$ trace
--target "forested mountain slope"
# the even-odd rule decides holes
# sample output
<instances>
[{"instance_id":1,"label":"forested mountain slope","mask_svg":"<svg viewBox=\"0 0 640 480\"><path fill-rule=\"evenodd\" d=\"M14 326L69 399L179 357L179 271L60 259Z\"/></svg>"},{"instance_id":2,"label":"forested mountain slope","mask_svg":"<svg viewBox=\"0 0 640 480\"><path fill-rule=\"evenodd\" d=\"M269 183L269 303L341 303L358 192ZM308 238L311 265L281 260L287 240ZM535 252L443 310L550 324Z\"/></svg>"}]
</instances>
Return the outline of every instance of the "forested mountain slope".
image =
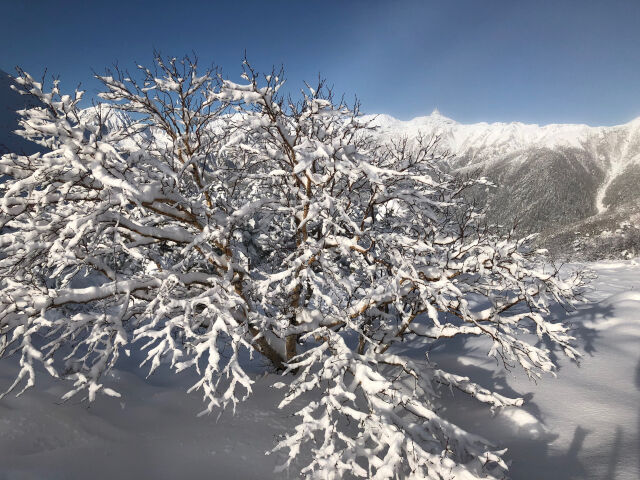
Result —
<instances>
[{"instance_id":1,"label":"forested mountain slope","mask_svg":"<svg viewBox=\"0 0 640 480\"><path fill-rule=\"evenodd\" d=\"M589 256L602 256L623 254L631 247L635 254L640 245L635 245L638 204L640 197L640 118L623 125L610 127L592 127L585 125L558 124L542 126L519 123L480 123L465 126L435 112L428 116L404 122L385 115L368 116L381 136L390 138L438 135L441 152L448 153L443 165L453 174L489 177L498 187L477 193L482 201L486 202L490 221L509 226L516 224L521 233L541 232L548 248L562 253L587 252ZM606 231L603 239L594 240L593 235L599 236Z\"/></svg>"}]
</instances>

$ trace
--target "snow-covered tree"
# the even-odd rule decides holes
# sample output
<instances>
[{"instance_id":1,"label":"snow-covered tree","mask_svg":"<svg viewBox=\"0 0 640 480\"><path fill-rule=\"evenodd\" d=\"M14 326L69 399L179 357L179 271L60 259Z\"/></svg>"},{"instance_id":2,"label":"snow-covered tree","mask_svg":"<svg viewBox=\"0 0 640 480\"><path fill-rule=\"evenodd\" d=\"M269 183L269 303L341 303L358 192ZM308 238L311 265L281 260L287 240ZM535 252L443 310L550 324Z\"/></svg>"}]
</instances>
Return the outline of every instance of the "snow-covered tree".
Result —
<instances>
[{"instance_id":1,"label":"snow-covered tree","mask_svg":"<svg viewBox=\"0 0 640 480\"><path fill-rule=\"evenodd\" d=\"M140 65L135 76L116 70L98 78L103 84L102 102L85 111L78 107L83 93L62 94L56 81L49 91L23 71L16 80L24 93L35 96L43 106L21 111L21 135L47 149L31 156L8 154L1 158L0 265L0 352L20 357L20 371L8 391L34 386L38 364L51 375L72 380L66 399L80 393L93 401L97 392L118 396L105 375L131 348L144 349L150 373L166 362L176 372L195 367L200 378L192 389L203 394L207 412L240 402L251 393L253 381L240 357L243 350L265 358L280 378L274 387L283 389L282 407L294 408L300 423L274 446L288 465L297 458L305 459L301 474L309 478L500 478L506 469L501 452L442 417L440 388L455 388L495 408L522 404L522 399L505 397L456 374L439 369L426 355L431 344L455 337L486 337L489 355L508 366L519 366L532 378L554 370L549 343L573 358L578 356L566 327L549 319L552 304L570 306L583 282L581 274L564 277L528 248L528 239L498 238L462 193L478 181L459 181L439 171L436 140L382 142L360 118L357 108L335 100L321 80L315 88L308 85L296 101L281 94L282 72L260 76L245 61L242 82L234 83L209 70L199 73L195 60L156 57L152 70Z\"/></svg>"}]
</instances>

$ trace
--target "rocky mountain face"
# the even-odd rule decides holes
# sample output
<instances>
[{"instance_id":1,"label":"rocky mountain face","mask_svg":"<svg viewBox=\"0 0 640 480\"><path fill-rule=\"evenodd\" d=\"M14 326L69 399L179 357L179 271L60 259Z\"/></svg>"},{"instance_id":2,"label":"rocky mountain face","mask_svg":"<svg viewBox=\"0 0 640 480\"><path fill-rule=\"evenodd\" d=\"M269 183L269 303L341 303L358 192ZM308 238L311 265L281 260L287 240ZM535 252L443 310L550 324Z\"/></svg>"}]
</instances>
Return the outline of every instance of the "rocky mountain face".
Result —
<instances>
[{"instance_id":1,"label":"rocky mountain face","mask_svg":"<svg viewBox=\"0 0 640 480\"><path fill-rule=\"evenodd\" d=\"M19 128L18 121L19 117L16 111L22 109L33 107L37 105L37 102L29 96L21 95L10 87L14 84L10 75L0 69L0 155L10 152L32 154L40 150L41 147L27 141L13 132Z\"/></svg>"},{"instance_id":2,"label":"rocky mountain face","mask_svg":"<svg viewBox=\"0 0 640 480\"><path fill-rule=\"evenodd\" d=\"M367 117L379 128L378 133L384 137L410 137L438 135L438 148L448 153L443 166L453 174L488 177L498 188L476 192L476 196L487 205L487 215L490 221L508 227L515 225L520 233L540 233L539 243L557 255L574 257L579 255L591 258L640 254L640 131L640 119L615 127L592 127L585 125L530 125L519 123L483 123L464 125L436 113L408 121L401 121L385 115Z\"/></svg>"}]
</instances>

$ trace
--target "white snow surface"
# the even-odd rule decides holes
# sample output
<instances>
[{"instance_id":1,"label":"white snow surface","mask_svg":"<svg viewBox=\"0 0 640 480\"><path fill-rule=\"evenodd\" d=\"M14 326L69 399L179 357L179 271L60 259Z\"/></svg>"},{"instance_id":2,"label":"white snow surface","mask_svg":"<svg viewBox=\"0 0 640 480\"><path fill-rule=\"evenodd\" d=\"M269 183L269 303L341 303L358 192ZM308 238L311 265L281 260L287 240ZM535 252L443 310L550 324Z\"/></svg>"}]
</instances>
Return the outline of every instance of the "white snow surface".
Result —
<instances>
[{"instance_id":1,"label":"white snow surface","mask_svg":"<svg viewBox=\"0 0 640 480\"><path fill-rule=\"evenodd\" d=\"M391 139L400 137L415 138L421 135L427 138L437 134L442 150L454 158L463 159L462 163L458 162L454 167L462 171L467 167L474 168L504 161L519 162L526 157L525 152L537 149L575 149L588 153L604 173L605 179L599 186L595 201L599 214L608 210L604 202L607 190L616 179L623 175L628 167L640 165L640 117L622 125L612 126L591 126L583 124L556 124L540 125L517 122L501 123L503 122L466 124L459 123L434 110L433 114L403 121L385 114L373 115L366 115L362 118L378 128L379 135Z\"/></svg>"},{"instance_id":2,"label":"white snow surface","mask_svg":"<svg viewBox=\"0 0 640 480\"><path fill-rule=\"evenodd\" d=\"M503 154L520 150L533 146L553 148L559 146L582 148L589 141L600 139L606 135L613 133L637 134L640 129L640 117L622 125L614 126L591 126L584 124L554 124L542 125L517 122L506 122L464 124L454 121L435 110L431 115L418 117L404 121L385 114L364 115L362 119L370 121L377 126L382 134L393 136L404 135L408 137L414 137L421 133L427 135L440 134L443 141L453 154L460 155L472 148L476 150L493 150Z\"/></svg>"},{"instance_id":3,"label":"white snow surface","mask_svg":"<svg viewBox=\"0 0 640 480\"><path fill-rule=\"evenodd\" d=\"M628 166L640 162L640 117L622 125L612 126L591 126L583 124L554 124L542 125L517 122L503 123L504 122L466 124L458 123L435 110L431 115L419 117L406 121L399 120L386 114L366 115L362 118L377 126L380 135L391 138L402 136L414 138L421 134L428 137L435 134L439 136L441 146L450 154L458 157L465 156L477 162L488 162L502 160L506 156L534 148L574 148L588 151L600 164L607 177L598 206L603 211L602 201L606 189L615 178Z\"/></svg>"},{"instance_id":4,"label":"white snow surface","mask_svg":"<svg viewBox=\"0 0 640 480\"><path fill-rule=\"evenodd\" d=\"M380 127L381 132L396 136L399 134L414 138L419 132L428 135L435 133L441 135L443 140L452 153L459 154L466 152L469 148L480 149L490 149L503 154L527 148L533 145L553 148L559 145L581 147L584 141L589 137L597 134L606 129L620 127L594 127L582 124L551 124L547 125L527 124L519 122L504 123L500 122L494 123L483 122L472 124L465 124L459 123L443 115L436 110L431 115L419 117L406 121L399 120L387 115L365 115L364 120L372 120L374 124Z\"/></svg>"},{"instance_id":5,"label":"white snow surface","mask_svg":"<svg viewBox=\"0 0 640 480\"><path fill-rule=\"evenodd\" d=\"M100 397L93 404L59 401L68 387L41 373L37 386L20 397L8 396L0 401L0 479L118 479L139 478L169 479L180 478L242 479L297 478L297 471L272 473L278 459L263 453L272 447L276 436L294 424L290 412L276 409L281 393L270 387L280 379L276 375L265 376L262 367L253 360L256 383L252 397L233 411L226 411L220 416L196 417L203 407L198 396L184 393L195 382L191 374L173 375L161 370L146 380L144 371L135 368L139 359L134 351L131 358L111 375L122 398ZM500 446L508 447L507 459L511 461L510 474L514 480L594 479L637 480L640 476L640 259L636 260L588 264L598 275L587 295L588 302L565 318L573 325L583 357L579 367L559 355L560 367L557 378L546 377L536 385L517 371L505 371L483 355L487 349L471 340L464 343L447 341L431 350L431 358L452 369L510 396L522 395L528 400L522 408L509 407L493 417L488 409L462 394L445 392L446 415L462 426L481 435ZM17 368L15 360L0 361L0 388L10 385Z\"/></svg>"}]
</instances>

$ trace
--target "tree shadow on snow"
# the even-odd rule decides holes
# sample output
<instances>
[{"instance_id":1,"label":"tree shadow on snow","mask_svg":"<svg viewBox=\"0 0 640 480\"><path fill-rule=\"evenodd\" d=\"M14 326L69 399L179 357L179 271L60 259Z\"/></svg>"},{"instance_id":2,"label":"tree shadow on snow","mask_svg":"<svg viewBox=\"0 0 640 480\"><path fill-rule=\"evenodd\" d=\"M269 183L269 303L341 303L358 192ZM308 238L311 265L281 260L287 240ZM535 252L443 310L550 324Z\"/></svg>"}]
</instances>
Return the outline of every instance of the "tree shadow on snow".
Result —
<instances>
[{"instance_id":1,"label":"tree shadow on snow","mask_svg":"<svg viewBox=\"0 0 640 480\"><path fill-rule=\"evenodd\" d=\"M494 415L487 406L461 392L444 390L441 399L443 406L441 414L461 427L473 433L481 435L498 448L509 448L505 458L510 464L509 477L518 480L566 480L587 478L588 473L579 458L579 454L590 431L580 425L575 428L570 446L564 451L554 451L551 445L560 435L548 430L544 423L545 419L539 407L534 400L534 393L519 393L507 383L507 373L501 368L487 363L484 358L486 351L462 338L453 338L432 349L430 357L439 367L451 372L469 377L473 381L484 387L508 397L521 397L526 400L521 408L505 408ZM595 339L596 334L585 327L580 338ZM595 317L603 313L594 311L589 313L588 318Z\"/></svg>"},{"instance_id":2,"label":"tree shadow on snow","mask_svg":"<svg viewBox=\"0 0 640 480\"><path fill-rule=\"evenodd\" d=\"M613 315L613 306L599 303L589 303L589 304L577 307L576 311L567 313L562 307L557 306L552 310L550 319L555 322L559 320L569 326L571 335L576 338L575 345L583 355L593 356L596 351L596 342L599 336L598 330L587 325L594 325L599 321L603 321ZM562 367L562 360L565 356L560 348L552 342L547 336L537 342L536 346L547 348L550 353L550 357L559 371Z\"/></svg>"},{"instance_id":3,"label":"tree shadow on snow","mask_svg":"<svg viewBox=\"0 0 640 480\"><path fill-rule=\"evenodd\" d=\"M621 427L617 425L614 442L612 448L612 452L607 465L607 472L604 478L607 480L614 480L616 477L616 472L620 456L620 449L622 445L623 431Z\"/></svg>"},{"instance_id":4,"label":"tree shadow on snow","mask_svg":"<svg viewBox=\"0 0 640 480\"><path fill-rule=\"evenodd\" d=\"M638 458L638 473L640 478L640 407L638 413L638 428L636 442L636 446L638 450L637 452ZM640 359L636 367L635 378L635 384L636 388L640 391Z\"/></svg>"},{"instance_id":5,"label":"tree shadow on snow","mask_svg":"<svg viewBox=\"0 0 640 480\"><path fill-rule=\"evenodd\" d=\"M536 480L540 479L553 480L581 480L587 478L587 470L578 457L580 451L583 447L584 442L590 431L578 425L574 430L572 440L566 452L555 452L550 447L550 443L557 438L558 434L548 434L538 439L527 439L521 438L512 440L508 446L509 450L506 456L512 461L509 473L513 479L526 480Z\"/></svg>"}]
</instances>

